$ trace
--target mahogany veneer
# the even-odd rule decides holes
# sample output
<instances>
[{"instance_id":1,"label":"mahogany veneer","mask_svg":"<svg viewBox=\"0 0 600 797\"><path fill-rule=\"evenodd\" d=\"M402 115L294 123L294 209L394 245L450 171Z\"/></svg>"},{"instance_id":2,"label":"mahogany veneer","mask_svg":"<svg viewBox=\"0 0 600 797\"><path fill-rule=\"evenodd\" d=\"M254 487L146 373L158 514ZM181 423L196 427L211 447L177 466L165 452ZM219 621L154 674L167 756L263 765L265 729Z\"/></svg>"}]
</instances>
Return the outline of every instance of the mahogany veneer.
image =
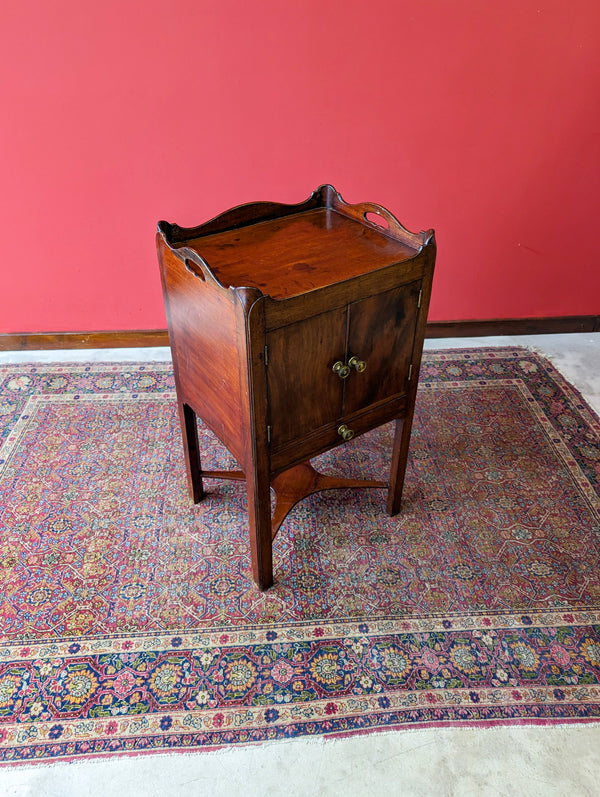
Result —
<instances>
[{"instance_id":1,"label":"mahogany veneer","mask_svg":"<svg viewBox=\"0 0 600 797\"><path fill-rule=\"evenodd\" d=\"M189 490L195 503L203 498L202 476L246 480L253 578L260 589L267 589L273 582L272 539L288 512L301 498L320 490L343 487L388 487L387 511L394 515L400 507L436 251L433 231L409 233L386 208L370 203L348 205L331 185L323 185L301 204L253 203L237 207L198 227L184 228L162 221L158 224L157 245L172 352ZM395 418L396 430L389 481L349 480L319 474L308 461L316 455ZM200 416L238 461L240 471L201 471L196 418ZM277 504L271 517L271 487Z\"/></svg>"}]
</instances>

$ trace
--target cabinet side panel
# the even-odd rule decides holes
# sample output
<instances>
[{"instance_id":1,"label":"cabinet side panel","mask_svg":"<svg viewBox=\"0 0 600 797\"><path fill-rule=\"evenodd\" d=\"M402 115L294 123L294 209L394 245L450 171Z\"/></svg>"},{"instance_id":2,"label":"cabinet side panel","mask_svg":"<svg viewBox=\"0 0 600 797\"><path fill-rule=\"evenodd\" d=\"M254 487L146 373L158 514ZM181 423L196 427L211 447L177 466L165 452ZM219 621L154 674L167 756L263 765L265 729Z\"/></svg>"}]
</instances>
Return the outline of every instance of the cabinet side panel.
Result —
<instances>
[{"instance_id":1,"label":"cabinet side panel","mask_svg":"<svg viewBox=\"0 0 600 797\"><path fill-rule=\"evenodd\" d=\"M236 324L235 301L231 292L220 288L209 280L203 280L187 270L184 263L159 240L159 254L171 348L173 357L178 399L187 404L201 417L236 458L241 463L244 451L240 412L243 400L248 400L240 383L240 356L246 357L245 342L241 345Z\"/></svg>"}]
</instances>

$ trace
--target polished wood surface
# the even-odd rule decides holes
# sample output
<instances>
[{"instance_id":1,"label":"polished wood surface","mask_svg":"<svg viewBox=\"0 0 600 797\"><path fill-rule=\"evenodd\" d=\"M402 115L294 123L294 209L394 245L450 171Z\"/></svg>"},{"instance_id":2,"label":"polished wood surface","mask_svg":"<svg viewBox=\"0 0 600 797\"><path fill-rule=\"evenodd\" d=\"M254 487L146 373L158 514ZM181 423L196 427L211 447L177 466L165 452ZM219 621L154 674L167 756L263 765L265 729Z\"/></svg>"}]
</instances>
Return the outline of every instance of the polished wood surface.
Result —
<instances>
[{"instance_id":1,"label":"polished wood surface","mask_svg":"<svg viewBox=\"0 0 600 797\"><path fill-rule=\"evenodd\" d=\"M272 425L271 443L274 450L334 421L340 416L344 384L344 380L332 377L332 368L335 362L345 357L347 322L347 307L341 307L268 332L266 338L268 357L267 379L270 414L277 422Z\"/></svg>"},{"instance_id":2,"label":"polished wood surface","mask_svg":"<svg viewBox=\"0 0 600 797\"><path fill-rule=\"evenodd\" d=\"M181 262L160 236L158 240L159 257L163 265L162 274L166 310L169 323L171 345L177 392L180 403L187 405L207 423L221 441L239 461L243 455L244 445L242 422L242 371L246 363L246 354L238 345L239 306L239 296L213 283L208 285Z\"/></svg>"},{"instance_id":3,"label":"polished wood surface","mask_svg":"<svg viewBox=\"0 0 600 797\"><path fill-rule=\"evenodd\" d=\"M347 359L357 356L368 364L366 370L345 380L344 413L349 414L367 406L374 405L392 396L407 393L409 386L409 368L413 358L414 337L419 310L419 297L422 293L422 282L418 280L353 303L348 307L348 340Z\"/></svg>"},{"instance_id":4,"label":"polished wood surface","mask_svg":"<svg viewBox=\"0 0 600 797\"><path fill-rule=\"evenodd\" d=\"M172 352L190 494L195 502L203 497L202 476L246 479L253 578L260 589L267 589L273 581L272 538L292 506L314 491L344 487L381 487L384 483L358 479L346 480L317 473L309 461L318 454L392 419L398 421L388 492L388 512L399 512L435 258L434 232L409 233L386 208L370 203L348 206L332 186L321 186L302 204L255 203L230 210L207 223L188 229L165 222L158 223L157 244ZM200 416L238 461L240 468L232 472L202 471L195 419ZM276 494L275 512L271 518L271 488Z\"/></svg>"},{"instance_id":5,"label":"polished wood surface","mask_svg":"<svg viewBox=\"0 0 600 797\"><path fill-rule=\"evenodd\" d=\"M236 230L234 235L229 231L189 240L184 245L198 252L222 286L254 286L273 299L286 299L376 270L393 262L401 262L415 256L418 248L392 238L379 225L367 226L332 209L325 208L292 215L278 221L265 222Z\"/></svg>"},{"instance_id":6,"label":"polished wood surface","mask_svg":"<svg viewBox=\"0 0 600 797\"><path fill-rule=\"evenodd\" d=\"M293 467L274 478L271 485L275 493L276 503L272 518L272 537L274 538L286 516L297 503L304 498L314 493L332 489L387 488L389 483L383 481L340 478L319 473L310 463L306 462Z\"/></svg>"}]
</instances>

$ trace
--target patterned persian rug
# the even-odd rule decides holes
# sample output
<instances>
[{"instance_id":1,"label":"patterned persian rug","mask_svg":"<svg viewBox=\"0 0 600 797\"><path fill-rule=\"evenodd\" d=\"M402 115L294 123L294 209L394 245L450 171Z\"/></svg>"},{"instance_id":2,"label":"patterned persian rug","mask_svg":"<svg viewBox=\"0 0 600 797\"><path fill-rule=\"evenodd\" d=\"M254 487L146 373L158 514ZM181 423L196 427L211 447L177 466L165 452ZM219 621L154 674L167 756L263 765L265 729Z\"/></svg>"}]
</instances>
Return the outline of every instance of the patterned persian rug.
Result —
<instances>
[{"instance_id":1,"label":"patterned persian rug","mask_svg":"<svg viewBox=\"0 0 600 797\"><path fill-rule=\"evenodd\" d=\"M167 364L20 365L0 367L0 761L11 762L175 749L197 749L297 736L428 725L585 721L600 718L600 424L594 413L548 362L528 350L510 348L428 353L424 361L402 514L388 518L383 490L331 491L312 496L292 510L275 540L275 586L263 595L251 583L244 492L242 483L209 481L206 500L195 507L187 499L171 367ZM322 471L386 478L393 430L388 425L318 459ZM228 454L205 428L200 428L207 468L231 465Z\"/></svg>"}]
</instances>

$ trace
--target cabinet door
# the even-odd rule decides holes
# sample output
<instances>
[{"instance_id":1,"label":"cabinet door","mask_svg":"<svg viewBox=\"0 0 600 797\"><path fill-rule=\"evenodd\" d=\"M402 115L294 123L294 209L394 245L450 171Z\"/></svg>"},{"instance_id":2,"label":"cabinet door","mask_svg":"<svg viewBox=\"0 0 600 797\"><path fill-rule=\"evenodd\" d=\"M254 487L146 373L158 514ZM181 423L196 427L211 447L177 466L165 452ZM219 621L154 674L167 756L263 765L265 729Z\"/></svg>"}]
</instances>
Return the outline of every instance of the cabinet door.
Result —
<instances>
[{"instance_id":1,"label":"cabinet door","mask_svg":"<svg viewBox=\"0 0 600 797\"><path fill-rule=\"evenodd\" d=\"M411 361L417 320L421 281L416 281L401 287L352 303L349 307L347 362L354 356L366 362L366 370L361 373L353 371L346 381L344 400L344 416L397 395L405 393L408 388L408 374Z\"/></svg>"},{"instance_id":2,"label":"cabinet door","mask_svg":"<svg viewBox=\"0 0 600 797\"><path fill-rule=\"evenodd\" d=\"M338 419L341 414L344 382L332 370L333 364L339 360L344 361L347 321L347 309L342 307L272 331L267 334L268 359L267 374L269 413L269 423L271 427L271 445L275 450Z\"/></svg>"}]
</instances>

